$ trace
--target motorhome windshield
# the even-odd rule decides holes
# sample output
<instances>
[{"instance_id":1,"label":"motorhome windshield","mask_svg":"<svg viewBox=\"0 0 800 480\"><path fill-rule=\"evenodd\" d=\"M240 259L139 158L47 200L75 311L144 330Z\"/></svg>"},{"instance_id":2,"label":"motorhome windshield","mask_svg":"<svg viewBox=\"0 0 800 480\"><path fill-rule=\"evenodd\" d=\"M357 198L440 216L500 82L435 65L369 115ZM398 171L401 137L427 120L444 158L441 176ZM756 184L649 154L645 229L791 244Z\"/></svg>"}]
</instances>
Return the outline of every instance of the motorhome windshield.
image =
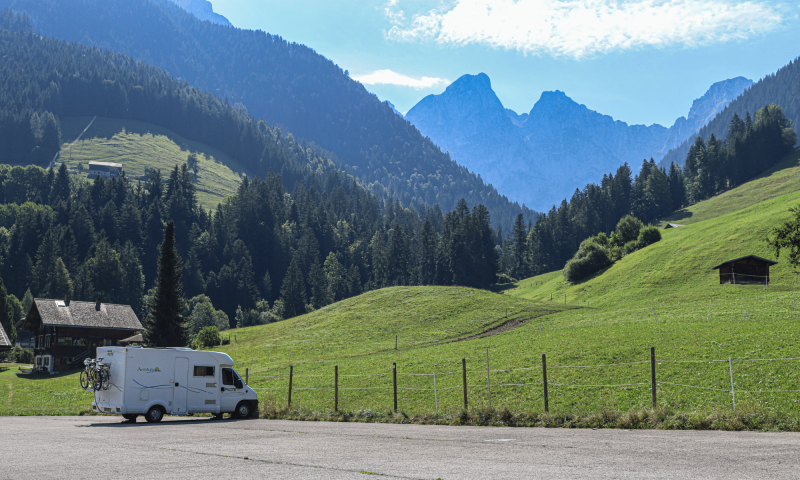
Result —
<instances>
[{"instance_id":1,"label":"motorhome windshield","mask_svg":"<svg viewBox=\"0 0 800 480\"><path fill-rule=\"evenodd\" d=\"M241 379L237 373L233 368L222 368L222 384L225 385L233 386L237 388L243 388L243 383Z\"/></svg>"}]
</instances>

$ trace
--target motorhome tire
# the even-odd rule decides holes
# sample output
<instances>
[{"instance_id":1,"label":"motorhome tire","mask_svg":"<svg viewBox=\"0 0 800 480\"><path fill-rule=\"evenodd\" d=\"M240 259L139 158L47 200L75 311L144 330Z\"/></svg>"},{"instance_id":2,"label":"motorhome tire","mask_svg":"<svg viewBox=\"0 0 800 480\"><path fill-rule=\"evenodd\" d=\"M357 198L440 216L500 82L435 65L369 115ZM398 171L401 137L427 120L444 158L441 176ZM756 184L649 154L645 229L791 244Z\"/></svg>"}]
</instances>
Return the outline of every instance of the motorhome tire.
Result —
<instances>
[{"instance_id":1,"label":"motorhome tire","mask_svg":"<svg viewBox=\"0 0 800 480\"><path fill-rule=\"evenodd\" d=\"M146 413L145 418L148 423L157 423L162 420L164 415L164 411L162 407L157 405L150 408Z\"/></svg>"},{"instance_id":2,"label":"motorhome tire","mask_svg":"<svg viewBox=\"0 0 800 480\"><path fill-rule=\"evenodd\" d=\"M243 401L238 404L234 413L234 416L239 419L245 419L249 417L251 413L251 408L250 403L246 401Z\"/></svg>"},{"instance_id":3,"label":"motorhome tire","mask_svg":"<svg viewBox=\"0 0 800 480\"><path fill-rule=\"evenodd\" d=\"M138 416L139 415L129 414L125 414L121 416L126 420L132 423L135 423Z\"/></svg>"}]
</instances>

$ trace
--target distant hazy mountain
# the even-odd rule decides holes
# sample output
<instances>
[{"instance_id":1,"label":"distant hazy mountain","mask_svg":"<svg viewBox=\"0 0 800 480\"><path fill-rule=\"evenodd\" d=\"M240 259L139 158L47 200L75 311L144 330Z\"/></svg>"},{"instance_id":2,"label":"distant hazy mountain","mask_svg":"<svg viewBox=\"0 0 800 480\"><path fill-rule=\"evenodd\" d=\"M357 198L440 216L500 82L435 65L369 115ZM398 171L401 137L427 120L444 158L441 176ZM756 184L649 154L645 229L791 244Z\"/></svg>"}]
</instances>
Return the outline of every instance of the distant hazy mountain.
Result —
<instances>
[{"instance_id":1,"label":"distant hazy mountain","mask_svg":"<svg viewBox=\"0 0 800 480\"><path fill-rule=\"evenodd\" d=\"M688 116L679 118L672 127L630 125L594 111L573 101L561 91L544 92L529 113L520 115L504 107L492 89L489 77L483 73L476 75L464 75L448 87L443 94L426 96L406 114L405 118L461 164L481 175L483 179L511 198L537 210L546 210L589 182L599 182L603 174L612 171L625 162L636 168L643 158L661 159L665 153L692 135L753 82L742 77L714 84L704 96L694 102Z\"/></svg>"},{"instance_id":2,"label":"distant hazy mountain","mask_svg":"<svg viewBox=\"0 0 800 480\"><path fill-rule=\"evenodd\" d=\"M743 120L748 111L753 117L758 110L772 103L779 105L783 110L787 118L793 122L796 132L800 123L800 97L797 92L800 81L800 59L796 59L772 74L766 76L729 103L714 116L709 115L709 121L695 133L688 137L685 141L668 152L661 161L661 165L668 165L672 162L682 165L685 161L689 149L697 136L707 139L713 134L718 138L725 138L731 121L735 113ZM706 99L707 94L695 103L705 100L710 103L714 103L714 99Z\"/></svg>"},{"instance_id":3,"label":"distant hazy mountain","mask_svg":"<svg viewBox=\"0 0 800 480\"><path fill-rule=\"evenodd\" d=\"M214 12L211 2L204 0L170 0L172 1L201 20L205 20L214 23L227 26L233 26L226 17Z\"/></svg>"}]
</instances>

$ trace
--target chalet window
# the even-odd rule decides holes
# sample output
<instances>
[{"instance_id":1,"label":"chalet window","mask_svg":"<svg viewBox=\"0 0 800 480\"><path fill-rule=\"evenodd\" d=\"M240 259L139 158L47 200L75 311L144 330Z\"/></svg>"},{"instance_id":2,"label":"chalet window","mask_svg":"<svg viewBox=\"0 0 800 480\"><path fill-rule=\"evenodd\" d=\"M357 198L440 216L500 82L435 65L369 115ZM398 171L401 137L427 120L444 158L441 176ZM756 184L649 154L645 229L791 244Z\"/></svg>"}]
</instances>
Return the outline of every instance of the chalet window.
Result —
<instances>
[{"instance_id":1,"label":"chalet window","mask_svg":"<svg viewBox=\"0 0 800 480\"><path fill-rule=\"evenodd\" d=\"M48 367L50 364L50 358L52 357L47 356L45 357L44 358L43 365L44 367Z\"/></svg>"},{"instance_id":2,"label":"chalet window","mask_svg":"<svg viewBox=\"0 0 800 480\"><path fill-rule=\"evenodd\" d=\"M102 339L100 346L111 346L113 342L111 339Z\"/></svg>"},{"instance_id":3,"label":"chalet window","mask_svg":"<svg viewBox=\"0 0 800 480\"><path fill-rule=\"evenodd\" d=\"M211 366L194 366L194 377L215 377L215 367Z\"/></svg>"},{"instance_id":4,"label":"chalet window","mask_svg":"<svg viewBox=\"0 0 800 480\"><path fill-rule=\"evenodd\" d=\"M87 343L85 338L79 338L75 337L77 338L73 338L73 343L71 344L78 346L85 346L86 344Z\"/></svg>"},{"instance_id":5,"label":"chalet window","mask_svg":"<svg viewBox=\"0 0 800 480\"><path fill-rule=\"evenodd\" d=\"M36 366L41 366L42 364L42 359L41 357L37 357L36 360Z\"/></svg>"},{"instance_id":6,"label":"chalet window","mask_svg":"<svg viewBox=\"0 0 800 480\"><path fill-rule=\"evenodd\" d=\"M72 343L72 337L58 337L57 341L57 345L71 345Z\"/></svg>"},{"instance_id":7,"label":"chalet window","mask_svg":"<svg viewBox=\"0 0 800 480\"><path fill-rule=\"evenodd\" d=\"M45 337L44 348L49 348L51 343L51 337L52 336L48 335L46 336Z\"/></svg>"}]
</instances>

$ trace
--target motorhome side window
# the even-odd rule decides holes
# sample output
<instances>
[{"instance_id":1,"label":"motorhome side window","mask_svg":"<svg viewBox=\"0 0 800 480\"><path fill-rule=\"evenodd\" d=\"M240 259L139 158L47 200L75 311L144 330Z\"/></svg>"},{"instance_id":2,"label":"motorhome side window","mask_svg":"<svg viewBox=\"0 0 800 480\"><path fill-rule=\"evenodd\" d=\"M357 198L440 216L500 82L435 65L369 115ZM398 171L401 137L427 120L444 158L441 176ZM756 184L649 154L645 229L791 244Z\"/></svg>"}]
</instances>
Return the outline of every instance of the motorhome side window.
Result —
<instances>
[{"instance_id":1,"label":"motorhome side window","mask_svg":"<svg viewBox=\"0 0 800 480\"><path fill-rule=\"evenodd\" d=\"M211 366L194 366L194 377L203 377L208 376L213 377L215 374L215 367Z\"/></svg>"},{"instance_id":2,"label":"motorhome side window","mask_svg":"<svg viewBox=\"0 0 800 480\"><path fill-rule=\"evenodd\" d=\"M230 368L223 368L222 371L222 381L223 385L234 385L234 377L233 370Z\"/></svg>"}]
</instances>

